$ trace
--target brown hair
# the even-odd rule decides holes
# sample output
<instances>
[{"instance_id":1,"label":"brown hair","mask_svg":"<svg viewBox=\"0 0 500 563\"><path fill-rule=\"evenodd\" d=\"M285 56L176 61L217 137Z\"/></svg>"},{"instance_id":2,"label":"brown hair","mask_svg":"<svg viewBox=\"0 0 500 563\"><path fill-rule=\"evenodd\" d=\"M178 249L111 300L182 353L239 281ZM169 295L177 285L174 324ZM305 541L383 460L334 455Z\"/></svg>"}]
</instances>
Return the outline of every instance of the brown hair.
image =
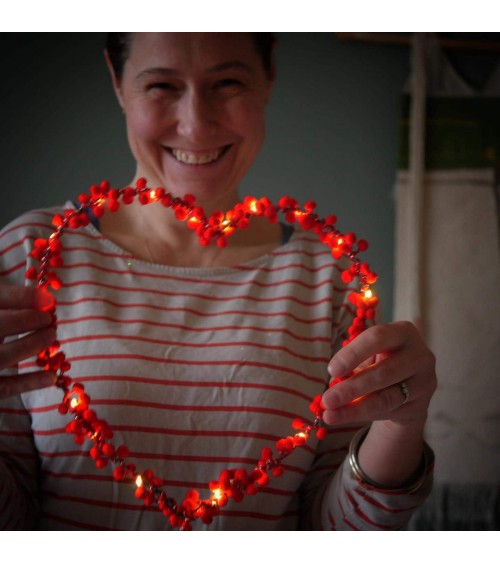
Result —
<instances>
[{"instance_id":1,"label":"brown hair","mask_svg":"<svg viewBox=\"0 0 500 563\"><path fill-rule=\"evenodd\" d=\"M108 53L110 61L115 73L116 77L120 80L122 76L125 63L127 61L130 51L130 46L131 32L108 32L106 39L106 49ZM271 76L272 58L273 47L275 40L273 33L257 32L251 33L256 50L261 58L264 69L267 75Z\"/></svg>"}]
</instances>

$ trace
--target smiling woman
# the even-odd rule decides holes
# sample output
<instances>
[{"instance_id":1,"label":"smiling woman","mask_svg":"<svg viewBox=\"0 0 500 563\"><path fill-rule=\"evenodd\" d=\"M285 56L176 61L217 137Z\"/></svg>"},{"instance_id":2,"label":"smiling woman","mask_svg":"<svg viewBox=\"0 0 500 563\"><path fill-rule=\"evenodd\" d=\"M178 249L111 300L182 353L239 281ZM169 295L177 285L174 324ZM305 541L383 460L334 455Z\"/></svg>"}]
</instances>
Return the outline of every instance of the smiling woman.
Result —
<instances>
[{"instance_id":1,"label":"smiling woman","mask_svg":"<svg viewBox=\"0 0 500 563\"><path fill-rule=\"evenodd\" d=\"M209 204L213 208L227 208L235 203L239 183L255 159L264 139L264 111L272 89L274 72L267 74L250 34L150 34L137 33L130 36L128 53L120 79L111 65L116 94L126 116L129 144L137 162L136 179L144 175L153 183L164 186L180 197L189 192L205 205Z\"/></svg>"},{"instance_id":2,"label":"smiling woman","mask_svg":"<svg viewBox=\"0 0 500 563\"><path fill-rule=\"evenodd\" d=\"M286 212L283 224L267 197L245 201L239 194L240 184L264 143L265 110L274 87L274 67L250 33L140 33L127 35L123 56L108 53L107 58L116 97L125 114L127 135L135 166L129 187L112 188L105 182L73 202L24 214L0 232L0 428L0 527L15 529L171 529L189 519L197 491L215 486L207 481L214 475L222 491L214 490L215 528L223 530L400 529L428 495L432 482L432 454L422 439L428 405L436 384L433 358L414 326L403 322L370 327L377 298L369 292L376 275L356 254L367 246L351 232L339 236L333 214L320 224L312 200L301 209L292 197L284 196L277 206ZM290 420L300 430L312 413L323 412L330 431L319 433L283 467L272 467L269 444L283 451L290 449ZM76 385L64 401L75 417L62 426L58 390L49 386L51 373L60 367L71 372ZM37 314L46 304L39 294L49 286L57 291L57 318ZM186 505L174 506L162 496L160 511L149 503L162 485L174 499L186 495ZM124 456L131 461L111 478L99 472L108 462L120 463ZM233 229L229 246L209 243L217 230ZM33 391L33 377L25 376L45 366L50 377L39 381L40 390ZM130 499L130 473L134 475L139 499ZM205 530L212 519L206 514L192 525ZM279 481L267 483L259 473L273 470ZM255 493L255 459L263 492ZM110 434L128 449L109 447ZM137 462L148 467L140 476L134 473ZM360 277L353 302L350 283ZM56 385L64 389L64 374L58 372ZM47 346L56 325L58 340ZM59 234L68 226L63 249ZM97 410L87 409L89 394ZM40 276L33 264L41 260Z\"/></svg>"},{"instance_id":3,"label":"smiling woman","mask_svg":"<svg viewBox=\"0 0 500 563\"><path fill-rule=\"evenodd\" d=\"M210 213L218 209L229 209L239 200L238 187L261 149L265 131L265 109L273 88L274 70L272 63L266 71L266 57L262 57L251 34L241 33L177 33L167 34L132 33L127 36L126 56L114 56L115 64L109 54L107 58L117 98L126 118L128 142L136 161L135 181L145 176L151 184L162 186L180 198L190 193ZM150 220L159 211L133 206L116 217L104 218L101 231L112 240L136 255L166 263L186 266L199 264L226 265L236 258L229 253L222 255L200 249L174 221ZM238 233L233 250L245 261L258 257L280 243L280 232L275 226L258 221L243 233ZM145 245L140 242L143 237L130 236L141 215L150 227ZM126 223L126 235L116 225ZM123 67L117 67L116 58L123 62Z\"/></svg>"}]
</instances>

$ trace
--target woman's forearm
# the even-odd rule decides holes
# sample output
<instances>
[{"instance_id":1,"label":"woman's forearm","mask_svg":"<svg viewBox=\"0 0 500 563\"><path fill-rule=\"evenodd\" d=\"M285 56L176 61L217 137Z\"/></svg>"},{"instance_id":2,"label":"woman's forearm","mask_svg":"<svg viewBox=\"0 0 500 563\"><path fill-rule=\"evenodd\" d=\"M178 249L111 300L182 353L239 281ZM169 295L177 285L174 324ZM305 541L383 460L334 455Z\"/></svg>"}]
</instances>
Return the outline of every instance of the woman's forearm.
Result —
<instances>
[{"instance_id":1,"label":"woman's forearm","mask_svg":"<svg viewBox=\"0 0 500 563\"><path fill-rule=\"evenodd\" d=\"M368 433L361 444L357 455L360 468L370 479L384 487L402 487L409 486L419 478L422 472L422 464L424 443L423 436L425 421L415 421L402 423L384 420L373 422Z\"/></svg>"}]
</instances>

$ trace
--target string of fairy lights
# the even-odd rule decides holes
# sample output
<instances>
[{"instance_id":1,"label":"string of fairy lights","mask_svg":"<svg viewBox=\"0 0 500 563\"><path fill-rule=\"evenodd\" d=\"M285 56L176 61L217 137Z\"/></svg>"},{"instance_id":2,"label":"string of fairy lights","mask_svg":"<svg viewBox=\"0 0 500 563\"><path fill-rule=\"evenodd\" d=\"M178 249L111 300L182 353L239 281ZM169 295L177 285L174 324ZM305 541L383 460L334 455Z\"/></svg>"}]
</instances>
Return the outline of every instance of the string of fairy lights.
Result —
<instances>
[{"instance_id":1,"label":"string of fairy lights","mask_svg":"<svg viewBox=\"0 0 500 563\"><path fill-rule=\"evenodd\" d=\"M366 241L357 239L354 233L343 234L336 227L337 219L333 214L321 219L315 211L317 205L309 200L302 208L294 198L284 195L275 206L266 196L259 199L249 196L226 212L216 212L207 217L193 196L175 197L164 189L148 187L146 179L140 178L134 187L112 188L107 181L90 187L90 192L79 195L79 209L71 208L53 217L54 230L47 239L40 238L35 240L30 256L39 263L38 267L32 266L27 269L26 277L36 283L39 289L49 295L45 309L53 314L57 329L56 301L52 293L64 285L56 271L63 263L62 236L67 229L76 229L89 225L89 211L98 219L105 212L116 212L121 206L130 204L137 198L141 205L158 203L172 210L178 220L185 222L188 228L194 231L201 245L206 246L215 243L221 248L226 247L232 234L239 229L246 229L253 217L260 216L277 223L280 213L288 224L297 224L304 230L315 234L330 250L332 257L337 260L344 256L349 257L349 266L341 272L342 280L352 288L357 279L358 287L349 290L348 298L355 311L344 345L361 333L374 321L378 298L373 294L372 287L378 277L358 255L369 247ZM237 468L225 468L217 478L207 482L208 494L190 488L180 502L170 496L163 485L163 480L150 469L139 470L130 460L130 452L127 445L114 445L112 428L91 406L91 399L82 383L74 382L69 375L71 365L57 340L37 355L37 365L56 374L55 385L62 391L63 397L58 409L62 415L70 415L71 419L66 426L66 433L73 434L75 443L82 446L87 440L93 442L88 453L100 470L113 465L113 476L116 481L130 483L137 498L147 506L157 506L174 529L191 530L193 522L198 519L208 526L229 501L239 502L247 495L255 495L268 484L270 477L278 477L285 472L284 460L297 448L305 445L311 434L321 441L328 433L322 422L323 408L320 395L315 396L310 403L312 421L297 419L291 421L292 432L271 446L264 447L253 469Z\"/></svg>"}]
</instances>

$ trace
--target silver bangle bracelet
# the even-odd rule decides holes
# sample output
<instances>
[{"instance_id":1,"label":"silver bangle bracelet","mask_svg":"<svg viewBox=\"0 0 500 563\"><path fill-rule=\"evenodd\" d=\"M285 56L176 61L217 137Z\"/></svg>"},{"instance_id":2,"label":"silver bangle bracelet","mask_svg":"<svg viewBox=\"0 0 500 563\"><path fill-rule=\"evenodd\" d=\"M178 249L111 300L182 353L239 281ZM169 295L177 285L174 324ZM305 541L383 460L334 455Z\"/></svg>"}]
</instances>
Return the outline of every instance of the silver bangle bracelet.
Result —
<instances>
[{"instance_id":1,"label":"silver bangle bracelet","mask_svg":"<svg viewBox=\"0 0 500 563\"><path fill-rule=\"evenodd\" d=\"M369 430L369 427L363 428L354 435L349 446L348 458L352 475L362 484L378 489L404 494L411 494L416 492L420 489L426 478L429 468L433 462L434 456L430 447L424 441L424 447L422 459L419 469L417 478L406 486L402 487L391 487L376 482L366 475L359 465L358 456L359 449Z\"/></svg>"}]
</instances>

